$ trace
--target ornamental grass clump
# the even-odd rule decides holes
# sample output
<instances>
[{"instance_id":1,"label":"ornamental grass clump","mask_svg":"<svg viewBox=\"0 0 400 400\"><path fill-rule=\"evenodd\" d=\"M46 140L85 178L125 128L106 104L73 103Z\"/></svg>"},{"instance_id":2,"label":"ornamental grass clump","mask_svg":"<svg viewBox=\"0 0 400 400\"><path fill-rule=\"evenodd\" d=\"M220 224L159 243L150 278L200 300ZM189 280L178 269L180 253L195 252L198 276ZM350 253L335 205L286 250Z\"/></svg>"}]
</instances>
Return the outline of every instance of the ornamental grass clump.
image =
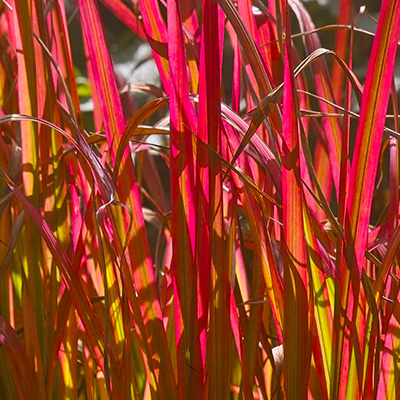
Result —
<instances>
[{"instance_id":1,"label":"ornamental grass clump","mask_svg":"<svg viewBox=\"0 0 400 400\"><path fill-rule=\"evenodd\" d=\"M53 1L3 0L0 9L0 399L397 399L400 391L399 138L396 55L400 33L400 1L384 0L374 19L370 6L354 9L351 1L341 0L338 17L316 27L315 22L329 17L327 9L316 14L299 0L101 0ZM128 72L117 59L121 52L128 60Z\"/></svg>"}]
</instances>

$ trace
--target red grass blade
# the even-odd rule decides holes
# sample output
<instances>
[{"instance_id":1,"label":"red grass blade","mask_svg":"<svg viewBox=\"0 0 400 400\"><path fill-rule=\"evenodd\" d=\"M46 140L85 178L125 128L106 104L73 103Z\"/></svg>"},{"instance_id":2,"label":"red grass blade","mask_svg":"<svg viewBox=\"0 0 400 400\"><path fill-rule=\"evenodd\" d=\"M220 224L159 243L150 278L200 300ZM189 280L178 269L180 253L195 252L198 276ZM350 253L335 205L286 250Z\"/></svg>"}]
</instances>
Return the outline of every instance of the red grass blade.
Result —
<instances>
[{"instance_id":1,"label":"red grass blade","mask_svg":"<svg viewBox=\"0 0 400 400\"><path fill-rule=\"evenodd\" d=\"M10 369L14 379L16 390L20 399L27 400L34 398L37 398L38 394L34 373L34 367L28 358L23 345L17 333L0 314L0 343L6 359L9 364Z\"/></svg>"},{"instance_id":2,"label":"red grass blade","mask_svg":"<svg viewBox=\"0 0 400 400\"><path fill-rule=\"evenodd\" d=\"M194 172L192 138L190 130L195 131L194 112L192 105L189 100L188 74L186 68L186 59L182 26L180 1L168 2L168 35L169 39L168 54L170 69L170 114L171 126L170 131L171 153L171 200L173 248L173 260L175 312L175 327L178 367L178 391L180 399L187 398L190 392L193 377L192 366L197 365L201 360L195 360L194 356L199 356L198 352L193 352L193 322L191 318L193 304L196 304L196 289L194 265L195 231L196 225L195 218L197 209L194 194Z\"/></svg>"},{"instance_id":3,"label":"red grass blade","mask_svg":"<svg viewBox=\"0 0 400 400\"><path fill-rule=\"evenodd\" d=\"M198 159L199 169L199 190L202 196L202 215L203 219L199 218L199 224L207 223L207 228L199 226L199 231L204 235L209 235L204 238L210 253L210 260L199 260L199 282L205 292L206 288L202 276L203 269L210 271L211 283L210 299L198 299L203 302L203 307L209 304L210 310L210 330L208 334L207 355L209 362L209 373L208 396L218 398L227 398L229 392L230 340L226 340L222 345L218 344L216 338L226 335L230 317L229 290L229 266L225 259L225 235L223 215L223 199L221 175L221 161L212 154L221 152L221 80L223 37L222 15L216 1L212 0L203 0L203 11L202 38L200 57L199 118L198 127L199 139L204 139L211 149L210 153L204 154L205 148ZM206 326L201 326L205 336Z\"/></svg>"},{"instance_id":4,"label":"red grass blade","mask_svg":"<svg viewBox=\"0 0 400 400\"><path fill-rule=\"evenodd\" d=\"M309 313L308 282L306 248L303 220L303 196L300 178L299 137L298 128L298 110L297 97L293 72L291 37L290 30L289 15L286 2L281 1L282 14L285 18L283 24L286 33L285 46L284 81L283 96L282 157L282 197L283 215L284 263L284 328L283 332L284 354L284 371L285 393L286 398L306 399L308 391L308 381L311 357L311 340L309 328Z\"/></svg>"}]
</instances>

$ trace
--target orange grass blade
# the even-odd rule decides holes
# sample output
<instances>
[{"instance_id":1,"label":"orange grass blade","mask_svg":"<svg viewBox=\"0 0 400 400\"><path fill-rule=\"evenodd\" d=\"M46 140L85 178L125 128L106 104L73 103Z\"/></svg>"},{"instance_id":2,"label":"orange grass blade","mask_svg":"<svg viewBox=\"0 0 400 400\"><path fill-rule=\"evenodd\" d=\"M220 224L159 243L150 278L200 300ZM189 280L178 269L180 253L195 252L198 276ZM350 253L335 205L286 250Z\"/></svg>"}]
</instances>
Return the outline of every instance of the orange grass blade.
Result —
<instances>
[{"instance_id":1,"label":"orange grass blade","mask_svg":"<svg viewBox=\"0 0 400 400\"><path fill-rule=\"evenodd\" d=\"M45 75L42 52L39 45L33 40L33 32L39 33L38 20L38 15L41 11L41 6L22 0L16 0L13 5L14 11L12 15L12 44L17 51L18 101L19 111L30 115L43 116L45 104L44 88ZM32 333L26 339L25 343L29 358L36 358L36 378L39 383L43 378L42 372L43 360L47 358L45 342L45 322L44 293L46 285L41 276L47 272L41 261L43 253L43 249L40 236L36 227L29 217L25 222L25 228L22 233L21 238L25 245L24 250L21 254L23 271L28 278L22 289L22 303L28 302L30 309L22 307L24 326ZM33 123L28 121L21 124L22 174L24 192L34 206L39 210L40 200L40 193L44 188L39 176L41 169L45 177L47 171L46 152L49 148L43 145L48 135L43 136L39 127Z\"/></svg>"}]
</instances>

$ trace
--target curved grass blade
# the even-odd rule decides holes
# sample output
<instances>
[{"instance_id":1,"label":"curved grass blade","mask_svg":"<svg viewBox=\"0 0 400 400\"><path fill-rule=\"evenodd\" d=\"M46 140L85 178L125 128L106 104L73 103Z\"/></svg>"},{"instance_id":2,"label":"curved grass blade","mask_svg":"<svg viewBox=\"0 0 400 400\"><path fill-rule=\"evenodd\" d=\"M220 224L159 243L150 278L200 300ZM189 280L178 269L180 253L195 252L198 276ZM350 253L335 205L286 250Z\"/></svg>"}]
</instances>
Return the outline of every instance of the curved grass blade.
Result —
<instances>
[{"instance_id":1,"label":"curved grass blade","mask_svg":"<svg viewBox=\"0 0 400 400\"><path fill-rule=\"evenodd\" d=\"M15 387L20 399L27 400L34 398L38 398L38 390L35 382L34 367L27 355L23 345L17 333L0 314L0 345L8 362L14 381Z\"/></svg>"},{"instance_id":2,"label":"curved grass blade","mask_svg":"<svg viewBox=\"0 0 400 400\"><path fill-rule=\"evenodd\" d=\"M250 115L252 117L250 125L242 141L230 163L232 165L234 164L264 120L270 113L272 108L272 104L277 104L282 98L284 87L283 83L279 85L265 97L260 102L256 109L252 111ZM361 104L362 88L357 78L351 69L349 69L345 62L331 51L323 48L316 50L304 59L296 68L294 72L295 77L306 67L310 65L320 57L327 55L333 55L338 62L345 71L352 84L352 86L359 101ZM225 179L230 170L230 167L225 174L224 179Z\"/></svg>"},{"instance_id":3,"label":"curved grass blade","mask_svg":"<svg viewBox=\"0 0 400 400\"><path fill-rule=\"evenodd\" d=\"M112 175L112 179L114 183L116 183L121 162L129 142L129 141L134 134L139 125L141 124L163 105L167 103L169 99L167 96L163 98L154 100L147 103L135 113L133 117L129 120L127 125L121 137L119 142L115 159L114 170Z\"/></svg>"},{"instance_id":4,"label":"curved grass blade","mask_svg":"<svg viewBox=\"0 0 400 400\"><path fill-rule=\"evenodd\" d=\"M75 129L78 135L76 140L67 132L51 122L38 118L20 114L13 114L0 117L0 124L11 121L17 122L28 121L34 122L45 125L53 129L63 135L83 157L90 167L96 177L96 181L100 190L100 192L105 202L107 202L114 199L115 195L115 191L114 186L106 171L78 129Z\"/></svg>"}]
</instances>

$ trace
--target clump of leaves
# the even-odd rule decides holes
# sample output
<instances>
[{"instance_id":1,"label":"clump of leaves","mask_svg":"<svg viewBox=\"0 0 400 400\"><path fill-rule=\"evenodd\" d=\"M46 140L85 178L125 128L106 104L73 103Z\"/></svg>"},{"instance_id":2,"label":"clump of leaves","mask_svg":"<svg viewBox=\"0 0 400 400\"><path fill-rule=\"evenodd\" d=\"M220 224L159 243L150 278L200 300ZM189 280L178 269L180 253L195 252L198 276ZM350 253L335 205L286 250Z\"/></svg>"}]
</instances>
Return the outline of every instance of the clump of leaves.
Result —
<instances>
[{"instance_id":1,"label":"clump of leaves","mask_svg":"<svg viewBox=\"0 0 400 400\"><path fill-rule=\"evenodd\" d=\"M369 16L367 9L353 10L349 1L341 0L338 24L316 28L301 0L258 1L206 0L143 1L77 0L68 19L64 1L4 0L0 10L0 130L0 288L0 397L5 399L60 398L98 399L195 398L334 399L395 399L399 388L399 188L398 106L394 70L400 30L400 4L395 0L383 0L375 33L360 28L358 21ZM133 39L149 45L161 85L125 80L115 71L106 38L107 29L99 5L125 25ZM83 93L93 101L93 114L83 116L75 72L83 60L90 86ZM371 42L365 78L356 73L359 62L352 49ZM336 43L332 50L321 46L322 33ZM145 105L138 107L136 93L146 97ZM76 40L75 29L81 31L82 45Z\"/></svg>"}]
</instances>

